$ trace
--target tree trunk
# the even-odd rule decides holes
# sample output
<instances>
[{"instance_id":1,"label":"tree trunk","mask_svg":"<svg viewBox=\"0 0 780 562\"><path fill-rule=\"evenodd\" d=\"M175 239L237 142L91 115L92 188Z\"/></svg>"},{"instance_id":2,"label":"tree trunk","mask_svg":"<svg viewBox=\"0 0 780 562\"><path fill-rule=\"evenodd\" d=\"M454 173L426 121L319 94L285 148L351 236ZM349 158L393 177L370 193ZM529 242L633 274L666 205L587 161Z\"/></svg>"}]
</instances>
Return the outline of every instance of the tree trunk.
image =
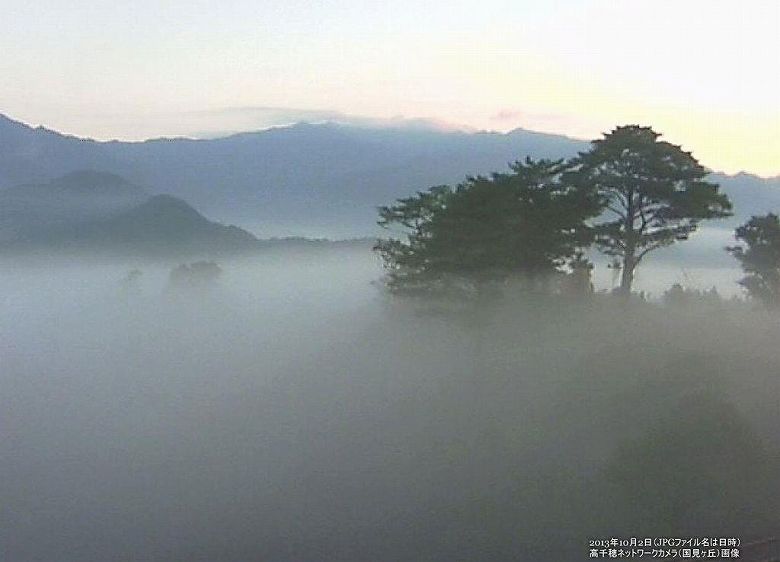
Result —
<instances>
[{"instance_id":1,"label":"tree trunk","mask_svg":"<svg viewBox=\"0 0 780 562\"><path fill-rule=\"evenodd\" d=\"M633 254L626 254L624 258L623 263L621 279L620 292L627 297L631 294L632 286L634 278L634 272L636 264L636 260Z\"/></svg>"},{"instance_id":2,"label":"tree trunk","mask_svg":"<svg viewBox=\"0 0 780 562\"><path fill-rule=\"evenodd\" d=\"M620 293L627 299L630 297L633 281L636 263L635 251L636 247L635 230L634 191L632 187L628 194L627 201L627 214L625 222L625 247L621 280Z\"/></svg>"}]
</instances>

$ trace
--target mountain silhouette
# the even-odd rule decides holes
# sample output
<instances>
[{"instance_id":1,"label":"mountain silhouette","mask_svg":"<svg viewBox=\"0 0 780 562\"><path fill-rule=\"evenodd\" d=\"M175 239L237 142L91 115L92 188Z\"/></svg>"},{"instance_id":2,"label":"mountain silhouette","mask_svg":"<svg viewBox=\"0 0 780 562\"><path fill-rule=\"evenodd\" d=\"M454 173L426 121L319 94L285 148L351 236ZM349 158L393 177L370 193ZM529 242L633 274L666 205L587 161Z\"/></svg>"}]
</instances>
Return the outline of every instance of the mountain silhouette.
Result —
<instances>
[{"instance_id":1,"label":"mountain silhouette","mask_svg":"<svg viewBox=\"0 0 780 562\"><path fill-rule=\"evenodd\" d=\"M25 195L39 195L45 197L50 197L58 195L83 196L94 197L136 198L144 195L144 190L115 174L90 170L77 170L43 184L23 184L4 190L4 194Z\"/></svg>"},{"instance_id":2,"label":"mountain silhouette","mask_svg":"<svg viewBox=\"0 0 780 562\"><path fill-rule=\"evenodd\" d=\"M250 233L237 227L224 225L210 221L183 200L167 195L155 195L140 205L110 218L80 226L72 230L71 244L95 247L101 246L116 251L137 252L147 254L202 254L240 252L256 247L257 239Z\"/></svg>"},{"instance_id":3,"label":"mountain silhouette","mask_svg":"<svg viewBox=\"0 0 780 562\"><path fill-rule=\"evenodd\" d=\"M583 141L517 130L507 134L450 132L435 129L362 127L332 124L301 124L207 140L177 139L158 139L141 142L98 142L31 127L6 118L0 120L0 186L44 182L77 169L94 169L111 171L155 193L167 193L185 199L201 211L221 221L240 224L264 236L300 235L342 237L370 235L375 231L375 207L412 191L439 183L461 181L465 175L505 168L507 163L525 155L563 157L587 146Z\"/></svg>"},{"instance_id":4,"label":"mountain silhouette","mask_svg":"<svg viewBox=\"0 0 780 562\"><path fill-rule=\"evenodd\" d=\"M20 185L0 190L0 242L27 238L58 230L73 224L100 219L130 208L141 203L150 196L143 189L114 174L85 170L80 170L44 183Z\"/></svg>"},{"instance_id":5,"label":"mountain silhouette","mask_svg":"<svg viewBox=\"0 0 780 562\"><path fill-rule=\"evenodd\" d=\"M46 183L21 185L0 191L0 247L7 251L36 249L43 250L101 252L116 254L166 255L208 255L246 251L257 247L258 241L251 233L234 226L227 226L208 220L185 201L169 195L148 195L145 190L114 174L84 170L69 174Z\"/></svg>"},{"instance_id":6,"label":"mountain silhouette","mask_svg":"<svg viewBox=\"0 0 780 562\"><path fill-rule=\"evenodd\" d=\"M264 237L296 235L338 237L366 236L375 233L376 207L432 185L460 182L467 175L482 174L506 169L507 163L525 157L567 158L588 147L587 141L517 129L508 133L447 131L422 127L378 127L333 124L301 124L213 139L157 139L140 142L101 142L69 136L40 127L34 128L0 115L0 186L24 183L41 183L79 169L108 170L128 179L131 183L146 186L150 193L167 193L184 199L209 216L221 221L240 225ZM780 209L780 178L766 180L745 173L732 176L717 174L714 178L737 204L735 219L722 223L732 225L745 219L760 200L761 211Z\"/></svg>"}]
</instances>

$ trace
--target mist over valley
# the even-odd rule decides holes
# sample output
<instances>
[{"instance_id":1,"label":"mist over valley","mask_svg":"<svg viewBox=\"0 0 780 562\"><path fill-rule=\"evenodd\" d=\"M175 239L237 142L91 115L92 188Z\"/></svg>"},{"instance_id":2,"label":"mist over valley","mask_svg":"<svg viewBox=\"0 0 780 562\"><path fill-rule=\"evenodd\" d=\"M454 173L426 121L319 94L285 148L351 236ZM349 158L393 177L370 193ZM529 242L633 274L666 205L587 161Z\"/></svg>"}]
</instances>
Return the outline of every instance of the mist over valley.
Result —
<instances>
[{"instance_id":1,"label":"mist over valley","mask_svg":"<svg viewBox=\"0 0 780 562\"><path fill-rule=\"evenodd\" d=\"M465 263L453 276L459 291L406 298L393 294L390 278L406 267L402 258L427 250L424 243L393 258L375 239L400 232L377 227L377 207L401 200L394 216L417 226L443 212L443 220L421 235L473 227L472 206L457 223L446 214L462 196L519 185L548 158L568 158L588 149L586 142L518 130L508 135L304 124L210 140L167 139L135 143L89 141L0 119L0 483L0 558L10 562L400 560L583 560L591 539L618 536L736 536L745 541L764 539L780 528L780 397L779 317L736 282L745 274L724 247L735 243L734 228L750 215L780 207L778 179L711 174L734 204L734 215L708 221L687 239L652 253L637 267L631 290L621 293L621 271L614 260L587 246L584 256L573 251L540 276L501 275L501 267L470 265L495 250L487 245L471 256L469 239L441 248L444 272ZM462 191L443 192L450 202L414 216L428 202L426 188L464 181ZM540 159L503 176L489 174L527 156ZM426 274L435 255L410 272ZM481 218L475 237L491 227Z\"/></svg>"}]
</instances>

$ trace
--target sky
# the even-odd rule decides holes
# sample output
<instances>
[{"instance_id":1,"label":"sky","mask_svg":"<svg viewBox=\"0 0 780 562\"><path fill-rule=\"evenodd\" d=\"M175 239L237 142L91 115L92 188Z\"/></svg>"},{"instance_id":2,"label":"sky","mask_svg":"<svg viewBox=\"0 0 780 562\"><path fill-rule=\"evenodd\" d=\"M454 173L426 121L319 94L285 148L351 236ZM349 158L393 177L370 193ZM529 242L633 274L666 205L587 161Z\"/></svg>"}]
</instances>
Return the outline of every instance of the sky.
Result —
<instances>
[{"instance_id":1,"label":"sky","mask_svg":"<svg viewBox=\"0 0 780 562\"><path fill-rule=\"evenodd\" d=\"M622 123L652 125L665 139L685 147L711 169L732 173L746 171L765 176L780 175L780 1L776 0L568 0L447 0L250 1L150 0L119 2L88 0L0 0L0 112L25 122L96 139L138 140L162 136L209 136L305 120L422 118L453 127L507 131L517 127L592 139Z\"/></svg>"}]
</instances>

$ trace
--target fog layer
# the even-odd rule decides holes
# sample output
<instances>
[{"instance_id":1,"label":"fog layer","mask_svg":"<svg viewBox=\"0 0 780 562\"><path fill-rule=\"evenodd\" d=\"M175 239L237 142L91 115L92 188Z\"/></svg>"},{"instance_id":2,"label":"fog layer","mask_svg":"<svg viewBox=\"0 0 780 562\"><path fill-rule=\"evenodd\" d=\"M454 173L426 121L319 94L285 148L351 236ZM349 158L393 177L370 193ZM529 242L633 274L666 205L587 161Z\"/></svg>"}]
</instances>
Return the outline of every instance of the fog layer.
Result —
<instances>
[{"instance_id":1,"label":"fog layer","mask_svg":"<svg viewBox=\"0 0 780 562\"><path fill-rule=\"evenodd\" d=\"M218 284L186 290L168 287L169 264L2 264L0 279L0 559L11 562L201 561L412 560L581 560L587 557L588 538L652 534L761 537L779 528L780 350L777 345L778 320L743 304L725 303L674 309L653 303L620 306L601 296L587 301L508 298L484 304L422 305L389 301L373 283L382 274L375 259L349 249L226 261ZM143 272L131 288L121 281L132 267Z\"/></svg>"}]
</instances>

